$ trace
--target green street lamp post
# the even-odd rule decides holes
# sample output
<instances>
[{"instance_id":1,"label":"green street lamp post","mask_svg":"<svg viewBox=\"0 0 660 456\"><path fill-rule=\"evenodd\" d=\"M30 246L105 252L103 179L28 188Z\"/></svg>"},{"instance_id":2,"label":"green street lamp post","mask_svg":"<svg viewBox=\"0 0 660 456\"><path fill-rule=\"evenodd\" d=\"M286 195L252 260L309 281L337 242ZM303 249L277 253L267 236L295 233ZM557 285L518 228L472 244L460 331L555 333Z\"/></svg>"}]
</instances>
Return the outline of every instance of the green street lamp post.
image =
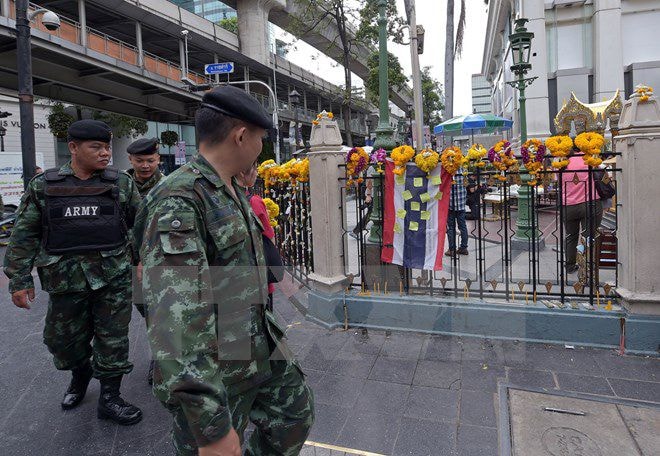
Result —
<instances>
[{"instance_id":1,"label":"green street lamp post","mask_svg":"<svg viewBox=\"0 0 660 456\"><path fill-rule=\"evenodd\" d=\"M520 137L521 145L527 140L526 105L525 90L537 77L524 77L533 66L529 63L531 51L531 44L534 34L526 29L525 25L528 19L519 17L515 22L515 30L509 37L513 62L511 68L517 79L506 83L519 91L520 129ZM512 248L526 249L530 244L530 240L542 249L542 242L539 229L533 225L533 190L527 183L532 179L523 164L520 170L522 183L519 190L518 203L518 214L516 222L516 232L512 239Z\"/></svg>"},{"instance_id":2,"label":"green street lamp post","mask_svg":"<svg viewBox=\"0 0 660 456\"><path fill-rule=\"evenodd\" d=\"M388 65L387 38L387 18L386 14L387 0L378 0L379 16L378 20L379 32L379 120L378 125L375 131L376 137L373 146L374 150L382 148L390 152L396 145L394 138L394 132L390 125L389 102ZM373 207L370 219L373 223L367 240L371 243L380 244L382 237L382 230L381 203L383 195L380 194L382 186L382 175L378 174L374 179L373 186Z\"/></svg>"}]
</instances>

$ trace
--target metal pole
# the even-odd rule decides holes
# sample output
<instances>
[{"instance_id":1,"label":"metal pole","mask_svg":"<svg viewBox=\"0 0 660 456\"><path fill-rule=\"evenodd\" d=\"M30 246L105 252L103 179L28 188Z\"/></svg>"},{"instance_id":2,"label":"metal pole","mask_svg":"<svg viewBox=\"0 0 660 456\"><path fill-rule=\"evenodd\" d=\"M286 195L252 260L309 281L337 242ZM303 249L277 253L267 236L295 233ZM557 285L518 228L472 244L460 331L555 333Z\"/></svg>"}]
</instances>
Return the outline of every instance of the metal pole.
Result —
<instances>
[{"instance_id":1,"label":"metal pole","mask_svg":"<svg viewBox=\"0 0 660 456\"><path fill-rule=\"evenodd\" d=\"M415 0L405 0L407 16L408 16L410 39L410 47L412 67L413 87L413 99L415 115L415 127L416 135L418 140L415 148L418 152L424 147L423 140L423 112L421 86L421 78L418 49L418 43L416 17L415 4Z\"/></svg>"},{"instance_id":2,"label":"metal pole","mask_svg":"<svg viewBox=\"0 0 660 456\"><path fill-rule=\"evenodd\" d=\"M86 11L86 7L85 0L78 0L78 6L80 29L80 43L83 47L87 47L87 30Z\"/></svg>"},{"instance_id":3,"label":"metal pole","mask_svg":"<svg viewBox=\"0 0 660 456\"><path fill-rule=\"evenodd\" d=\"M524 76L521 72L518 76L519 87L518 85L519 92L520 114L521 141L521 144L527 141L526 111L525 85L525 83L523 80Z\"/></svg>"},{"instance_id":4,"label":"metal pole","mask_svg":"<svg viewBox=\"0 0 660 456\"><path fill-rule=\"evenodd\" d=\"M135 24L136 38L136 42L138 50L138 57L137 55L138 63L139 68L144 66L144 53L142 37L142 29L140 21L136 21Z\"/></svg>"},{"instance_id":5,"label":"metal pole","mask_svg":"<svg viewBox=\"0 0 660 456\"><path fill-rule=\"evenodd\" d=\"M16 0L16 15L17 59L18 87L21 131L21 141L24 190L26 188L30 180L34 175L36 165L34 123L32 70L30 38L31 34L28 16L28 0Z\"/></svg>"}]
</instances>

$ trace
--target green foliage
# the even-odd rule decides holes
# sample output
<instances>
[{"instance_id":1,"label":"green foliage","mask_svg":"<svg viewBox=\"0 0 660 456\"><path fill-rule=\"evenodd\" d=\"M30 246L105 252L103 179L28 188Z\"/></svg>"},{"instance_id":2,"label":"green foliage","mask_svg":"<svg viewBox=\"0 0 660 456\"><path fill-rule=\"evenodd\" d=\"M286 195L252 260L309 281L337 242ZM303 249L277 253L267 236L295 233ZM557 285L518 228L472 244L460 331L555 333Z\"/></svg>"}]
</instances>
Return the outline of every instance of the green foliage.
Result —
<instances>
[{"instance_id":1,"label":"green foliage","mask_svg":"<svg viewBox=\"0 0 660 456\"><path fill-rule=\"evenodd\" d=\"M148 125L146 120L118 114L99 111L94 111L93 118L107 123L111 128L115 137L127 137L136 138L145 134L148 130Z\"/></svg>"},{"instance_id":2,"label":"green foliage","mask_svg":"<svg viewBox=\"0 0 660 456\"><path fill-rule=\"evenodd\" d=\"M378 104L379 96L379 54L375 51L369 58L367 64L369 71L369 75L365 82L365 86L367 94L367 98L374 103ZM399 90L403 89L408 79L404 74L400 63L397 57L388 51L388 83L390 90Z\"/></svg>"},{"instance_id":3,"label":"green foliage","mask_svg":"<svg viewBox=\"0 0 660 456\"><path fill-rule=\"evenodd\" d=\"M66 139L69 126L76 120L73 116L67 113L62 103L56 103L51 107L51 111L47 118L49 129L54 136L59 139Z\"/></svg>"},{"instance_id":4,"label":"green foliage","mask_svg":"<svg viewBox=\"0 0 660 456\"><path fill-rule=\"evenodd\" d=\"M378 0L360 0L359 19L358 31L356 35L356 40L369 46L374 47L378 45L379 36L378 19L379 14L378 7ZM388 0L386 11L387 21L387 32L389 37L396 43L402 43L404 37L401 27L407 23L398 13L396 5L396 0Z\"/></svg>"},{"instance_id":5,"label":"green foliage","mask_svg":"<svg viewBox=\"0 0 660 456\"><path fill-rule=\"evenodd\" d=\"M165 146L169 147L173 146L178 142L179 138L178 133L174 131L168 130L167 131L163 131L161 134L161 143Z\"/></svg>"},{"instance_id":6,"label":"green foliage","mask_svg":"<svg viewBox=\"0 0 660 456\"><path fill-rule=\"evenodd\" d=\"M220 20L217 24L221 27L235 34L238 34L238 26L237 17L232 17L230 18L224 18Z\"/></svg>"},{"instance_id":7,"label":"green foliage","mask_svg":"<svg viewBox=\"0 0 660 456\"><path fill-rule=\"evenodd\" d=\"M431 68L427 66L422 69L421 75L423 116L423 124L431 126L431 128L440 123L441 119L441 112L444 108L443 101L443 92L441 84L431 76L430 72Z\"/></svg>"},{"instance_id":8,"label":"green foliage","mask_svg":"<svg viewBox=\"0 0 660 456\"><path fill-rule=\"evenodd\" d=\"M274 143L271 141L264 141L261 153L258 158L258 160L260 163L267 160L271 159L275 160Z\"/></svg>"}]
</instances>

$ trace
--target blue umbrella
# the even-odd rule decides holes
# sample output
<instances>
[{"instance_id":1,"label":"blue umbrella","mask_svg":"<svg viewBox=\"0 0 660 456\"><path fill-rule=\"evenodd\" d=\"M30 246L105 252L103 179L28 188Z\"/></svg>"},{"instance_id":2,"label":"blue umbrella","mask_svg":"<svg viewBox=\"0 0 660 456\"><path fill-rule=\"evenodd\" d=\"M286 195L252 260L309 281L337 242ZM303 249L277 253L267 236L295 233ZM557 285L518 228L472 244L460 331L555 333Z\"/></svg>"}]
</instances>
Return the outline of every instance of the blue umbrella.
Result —
<instances>
[{"instance_id":1,"label":"blue umbrella","mask_svg":"<svg viewBox=\"0 0 660 456\"><path fill-rule=\"evenodd\" d=\"M511 129L514 121L491 114L469 114L471 115L458 116L448 120L434 127L434 134L439 135L456 135L465 134L492 133L499 130L506 130Z\"/></svg>"}]
</instances>

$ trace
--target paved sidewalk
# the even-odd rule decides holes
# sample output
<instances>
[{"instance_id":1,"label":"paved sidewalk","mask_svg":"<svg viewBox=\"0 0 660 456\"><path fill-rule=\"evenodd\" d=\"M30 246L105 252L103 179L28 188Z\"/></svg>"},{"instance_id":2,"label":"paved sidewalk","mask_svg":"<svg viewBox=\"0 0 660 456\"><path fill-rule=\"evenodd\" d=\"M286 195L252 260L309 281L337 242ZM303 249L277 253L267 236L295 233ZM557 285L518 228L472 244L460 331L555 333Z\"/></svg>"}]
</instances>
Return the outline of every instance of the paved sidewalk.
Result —
<instances>
[{"instance_id":1,"label":"paved sidewalk","mask_svg":"<svg viewBox=\"0 0 660 456\"><path fill-rule=\"evenodd\" d=\"M329 331L305 320L283 295L278 292L275 304L279 318L289 325L288 335L291 345L300 358L316 397L316 422L310 436L310 441L387 455L496 455L498 442L498 381L555 391L574 391L660 403L660 360L619 355L607 350L583 349L455 337L359 330ZM66 412L60 409L59 403L70 374L55 370L41 336L48 295L40 291L31 311L18 310L11 304L3 277L0 281L3 317L0 321L0 445L2 455L170 455L170 416L152 396L145 380L149 354L143 322L135 311L131 327L131 356L136 368L125 379L123 389L126 398L143 408L145 418L137 426L123 427L96 420L95 408L99 387L97 381L92 382L87 397L78 409ZM307 455L354 454L310 445L300 454Z\"/></svg>"}]
</instances>

